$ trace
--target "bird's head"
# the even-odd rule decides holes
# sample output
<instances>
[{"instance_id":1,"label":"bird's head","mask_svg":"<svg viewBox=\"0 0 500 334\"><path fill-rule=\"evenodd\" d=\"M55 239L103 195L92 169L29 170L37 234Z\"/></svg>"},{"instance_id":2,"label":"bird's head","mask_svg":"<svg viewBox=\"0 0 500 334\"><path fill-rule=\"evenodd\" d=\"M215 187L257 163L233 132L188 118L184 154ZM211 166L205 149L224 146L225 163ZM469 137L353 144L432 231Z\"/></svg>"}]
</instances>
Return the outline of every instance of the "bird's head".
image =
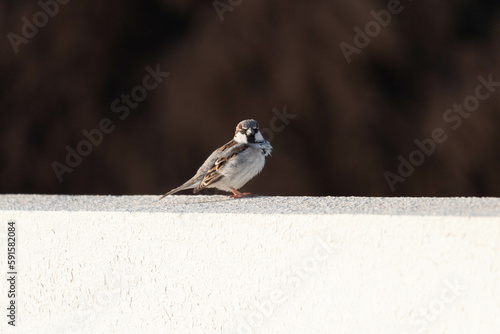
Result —
<instances>
[{"instance_id":1,"label":"bird's head","mask_svg":"<svg viewBox=\"0 0 500 334\"><path fill-rule=\"evenodd\" d=\"M235 131L234 140L239 143L254 143L263 142L264 139L259 129L258 122L252 119L248 119L250 120L245 120L240 122L237 126Z\"/></svg>"}]
</instances>

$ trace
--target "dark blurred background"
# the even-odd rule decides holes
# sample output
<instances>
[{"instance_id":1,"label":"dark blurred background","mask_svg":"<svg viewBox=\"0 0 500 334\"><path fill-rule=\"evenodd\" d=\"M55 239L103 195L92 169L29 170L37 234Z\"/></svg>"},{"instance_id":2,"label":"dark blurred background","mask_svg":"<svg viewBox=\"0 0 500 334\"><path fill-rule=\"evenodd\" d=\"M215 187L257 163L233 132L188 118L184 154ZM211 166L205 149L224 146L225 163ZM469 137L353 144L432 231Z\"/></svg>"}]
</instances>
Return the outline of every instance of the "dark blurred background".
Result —
<instances>
[{"instance_id":1,"label":"dark blurred background","mask_svg":"<svg viewBox=\"0 0 500 334\"><path fill-rule=\"evenodd\" d=\"M267 132L275 151L261 174L242 189L268 195L461 196L500 196L500 112L500 87L454 130L442 119L445 111L474 93L480 75L500 82L500 1L435 0L401 1L402 11L363 48L347 62L340 46L342 42L355 46L356 26L363 30L374 18L369 12L387 9L388 1L362 0L350 1L234 0L208 1L185 0L87 1L0 1L0 140L0 188L2 193L90 194L161 194L189 179L211 152L231 139L238 121L254 117ZM443 128L448 138L403 182L397 182L392 192L384 175L387 171L398 175L399 155L407 159L416 146L414 140L429 138L435 128ZM114 127L71 172L64 172L60 183L54 169L54 161L66 166L67 146L73 149L85 138L81 131L96 129L104 118L110 118ZM112 103L143 83L148 67L171 73L123 118L125 112L114 113ZM292 117L283 121L275 116L285 109ZM36 36L28 26L36 20L39 26ZM50 14L36 14L48 7Z\"/></svg>"}]
</instances>

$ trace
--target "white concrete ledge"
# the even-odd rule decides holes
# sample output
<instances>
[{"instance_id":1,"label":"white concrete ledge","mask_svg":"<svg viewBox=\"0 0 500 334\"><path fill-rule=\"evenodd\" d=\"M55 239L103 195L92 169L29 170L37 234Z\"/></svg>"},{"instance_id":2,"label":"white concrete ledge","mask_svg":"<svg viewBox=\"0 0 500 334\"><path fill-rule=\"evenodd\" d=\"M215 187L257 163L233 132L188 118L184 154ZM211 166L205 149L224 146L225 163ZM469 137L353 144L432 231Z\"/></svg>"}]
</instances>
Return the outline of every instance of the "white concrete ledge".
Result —
<instances>
[{"instance_id":1,"label":"white concrete ledge","mask_svg":"<svg viewBox=\"0 0 500 334\"><path fill-rule=\"evenodd\" d=\"M3 195L0 199L0 263L3 273L7 274L7 223L16 221L16 328L7 324L8 282L2 278L0 285L1 333L399 333L497 333L500 326L500 198L403 198L263 197L230 201L225 196L172 196L158 202L158 196L71 196Z\"/></svg>"}]
</instances>

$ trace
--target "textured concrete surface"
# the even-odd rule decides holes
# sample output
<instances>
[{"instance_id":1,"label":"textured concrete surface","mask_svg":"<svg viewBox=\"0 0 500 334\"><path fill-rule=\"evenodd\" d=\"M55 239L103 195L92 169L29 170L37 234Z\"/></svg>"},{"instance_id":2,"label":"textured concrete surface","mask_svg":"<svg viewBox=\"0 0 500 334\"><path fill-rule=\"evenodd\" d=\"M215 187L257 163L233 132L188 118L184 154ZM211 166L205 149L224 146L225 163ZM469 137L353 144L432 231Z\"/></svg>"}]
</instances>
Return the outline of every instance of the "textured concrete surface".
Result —
<instances>
[{"instance_id":1,"label":"textured concrete surface","mask_svg":"<svg viewBox=\"0 0 500 334\"><path fill-rule=\"evenodd\" d=\"M159 201L160 196L71 196L49 195L2 195L0 199L0 210L37 211L116 211L172 213L211 213L278 214L359 214L394 215L433 215L456 216L500 216L500 198L388 198L366 197L262 197L239 199L230 199L226 196L170 196Z\"/></svg>"},{"instance_id":2,"label":"textured concrete surface","mask_svg":"<svg viewBox=\"0 0 500 334\"><path fill-rule=\"evenodd\" d=\"M18 297L18 323L14 330L3 314L0 326L2 333L404 333L497 333L500 326L500 199L454 198L439 199L270 197L238 200L229 200L221 196L174 196L158 202L158 196L46 196L0 195L0 266L6 274L6 244L7 222L14 219L17 225ZM0 283L0 309L7 308L7 283L4 278Z\"/></svg>"}]
</instances>

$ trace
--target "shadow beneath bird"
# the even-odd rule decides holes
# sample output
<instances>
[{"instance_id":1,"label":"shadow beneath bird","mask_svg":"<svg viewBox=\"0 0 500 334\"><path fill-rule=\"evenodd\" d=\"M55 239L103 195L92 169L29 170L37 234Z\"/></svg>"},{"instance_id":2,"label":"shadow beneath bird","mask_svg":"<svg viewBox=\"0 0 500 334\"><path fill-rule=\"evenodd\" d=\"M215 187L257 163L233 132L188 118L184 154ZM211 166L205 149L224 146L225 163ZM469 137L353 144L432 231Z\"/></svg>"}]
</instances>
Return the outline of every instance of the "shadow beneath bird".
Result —
<instances>
[{"instance_id":1,"label":"shadow beneath bird","mask_svg":"<svg viewBox=\"0 0 500 334\"><path fill-rule=\"evenodd\" d=\"M186 200L172 201L171 203L167 202L164 203L167 203L177 205L188 205L206 203L222 202L232 200L229 197L220 195L216 195L214 196L187 196ZM170 197L173 199L178 196L174 196L176 197ZM158 200L159 201L162 199Z\"/></svg>"},{"instance_id":2,"label":"shadow beneath bird","mask_svg":"<svg viewBox=\"0 0 500 334\"><path fill-rule=\"evenodd\" d=\"M207 203L224 202L228 201L232 201L244 199L248 199L260 197L266 197L264 196L254 194L250 197L234 197L226 195L213 195L191 196L182 196L185 197L189 197L185 200L179 201L172 201L171 205L172 204L177 205L189 205ZM175 199L176 195L169 198ZM160 201L161 199L157 200Z\"/></svg>"}]
</instances>

